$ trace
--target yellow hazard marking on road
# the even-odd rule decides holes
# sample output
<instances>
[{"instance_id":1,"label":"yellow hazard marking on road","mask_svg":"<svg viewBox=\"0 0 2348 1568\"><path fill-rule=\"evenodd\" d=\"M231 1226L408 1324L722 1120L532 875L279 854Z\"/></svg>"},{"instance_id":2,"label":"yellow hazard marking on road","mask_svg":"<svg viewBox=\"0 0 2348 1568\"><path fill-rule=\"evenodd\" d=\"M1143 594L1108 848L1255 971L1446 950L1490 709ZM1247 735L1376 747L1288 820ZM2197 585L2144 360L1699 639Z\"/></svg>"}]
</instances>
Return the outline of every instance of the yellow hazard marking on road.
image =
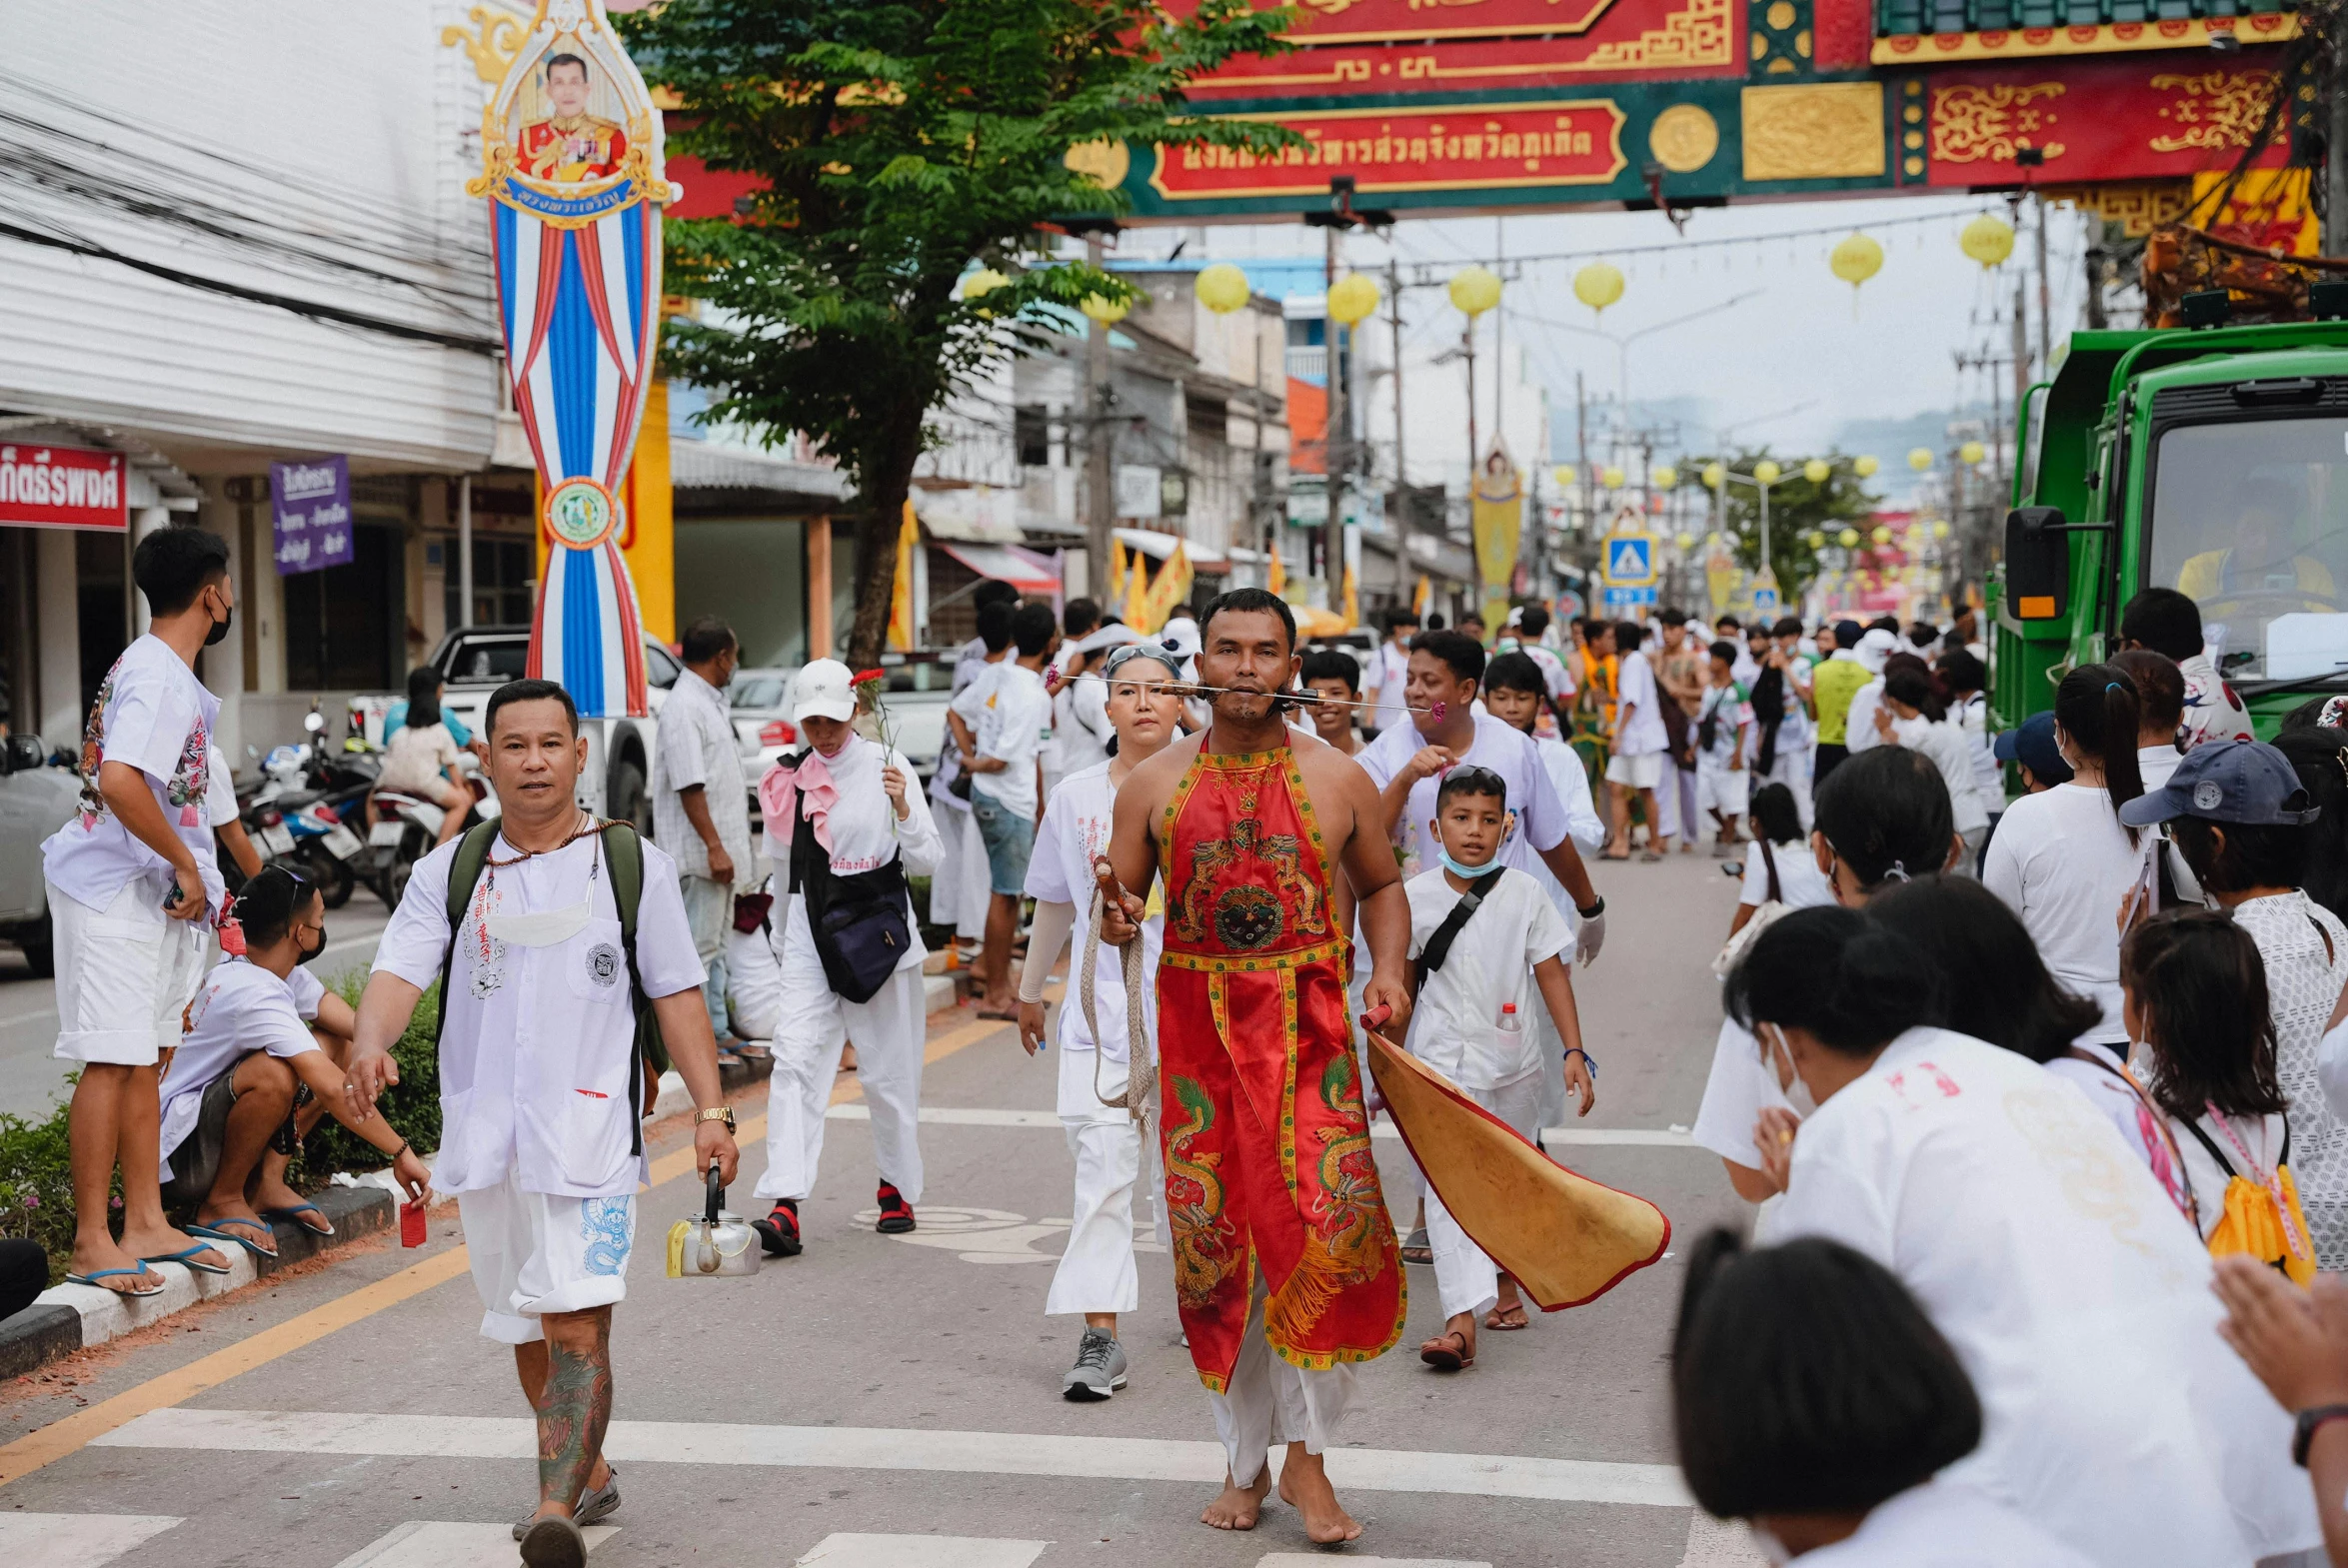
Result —
<instances>
[{"instance_id":1,"label":"yellow hazard marking on road","mask_svg":"<svg viewBox=\"0 0 2348 1568\"><path fill-rule=\"evenodd\" d=\"M0 1487L70 1455L97 1438L155 1410L174 1406L470 1271L468 1248L461 1244L251 1335L243 1340L52 1423L0 1447ZM941 1033L927 1042L925 1060L932 1063L1015 1024L979 1019ZM657 1188L695 1172L695 1150L690 1143L651 1162L651 1186ZM752 1143L764 1136L768 1118L762 1113L741 1122L737 1142ZM862 1098L861 1082L846 1077L833 1089L831 1104L847 1103Z\"/></svg>"}]
</instances>

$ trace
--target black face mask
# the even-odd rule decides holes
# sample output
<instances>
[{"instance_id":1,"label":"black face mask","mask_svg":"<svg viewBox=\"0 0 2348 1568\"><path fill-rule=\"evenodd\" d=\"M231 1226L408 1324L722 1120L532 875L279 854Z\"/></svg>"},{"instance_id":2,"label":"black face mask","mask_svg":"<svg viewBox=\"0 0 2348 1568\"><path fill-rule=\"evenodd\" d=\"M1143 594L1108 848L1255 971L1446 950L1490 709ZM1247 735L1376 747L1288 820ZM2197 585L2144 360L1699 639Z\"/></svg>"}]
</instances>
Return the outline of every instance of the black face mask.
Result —
<instances>
[{"instance_id":1,"label":"black face mask","mask_svg":"<svg viewBox=\"0 0 2348 1568\"><path fill-rule=\"evenodd\" d=\"M233 605L225 617L212 625L204 641L206 647L216 646L225 640L229 634L233 620Z\"/></svg>"},{"instance_id":2,"label":"black face mask","mask_svg":"<svg viewBox=\"0 0 2348 1568\"><path fill-rule=\"evenodd\" d=\"M327 941L323 921L317 929L317 941L314 946L298 947L298 962L306 963L315 959L324 951Z\"/></svg>"}]
</instances>

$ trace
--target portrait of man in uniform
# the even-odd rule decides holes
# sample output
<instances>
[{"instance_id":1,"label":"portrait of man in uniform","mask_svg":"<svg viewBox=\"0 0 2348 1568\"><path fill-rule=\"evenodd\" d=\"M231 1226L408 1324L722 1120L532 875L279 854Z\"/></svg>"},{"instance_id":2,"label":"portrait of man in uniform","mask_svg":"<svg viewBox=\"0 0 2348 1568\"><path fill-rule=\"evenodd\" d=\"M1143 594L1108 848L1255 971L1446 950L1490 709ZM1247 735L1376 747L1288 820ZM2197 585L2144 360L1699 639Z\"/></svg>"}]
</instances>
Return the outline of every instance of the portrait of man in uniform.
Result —
<instances>
[{"instance_id":1,"label":"portrait of man in uniform","mask_svg":"<svg viewBox=\"0 0 2348 1568\"><path fill-rule=\"evenodd\" d=\"M546 60L543 79L545 97L554 112L549 117L524 124L516 138L518 172L533 178L560 183L579 183L605 178L617 172L627 152L626 136L620 124L588 113L591 90L588 62L577 53L556 53Z\"/></svg>"}]
</instances>

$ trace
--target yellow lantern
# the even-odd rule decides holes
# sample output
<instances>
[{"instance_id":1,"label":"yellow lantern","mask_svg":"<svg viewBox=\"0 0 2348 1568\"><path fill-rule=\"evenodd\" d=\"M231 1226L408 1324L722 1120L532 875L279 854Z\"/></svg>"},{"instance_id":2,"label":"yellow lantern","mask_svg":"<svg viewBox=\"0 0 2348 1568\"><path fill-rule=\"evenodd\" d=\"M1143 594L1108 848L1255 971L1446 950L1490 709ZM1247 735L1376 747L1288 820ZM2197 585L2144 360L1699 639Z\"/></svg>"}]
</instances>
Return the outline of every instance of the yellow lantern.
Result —
<instances>
[{"instance_id":1,"label":"yellow lantern","mask_svg":"<svg viewBox=\"0 0 2348 1568\"><path fill-rule=\"evenodd\" d=\"M1700 475L1703 484L1710 489L1719 490L1725 482L1726 471L1723 465L1717 462L1706 464Z\"/></svg>"},{"instance_id":2,"label":"yellow lantern","mask_svg":"<svg viewBox=\"0 0 2348 1568\"><path fill-rule=\"evenodd\" d=\"M1961 461L1969 466L1977 466L1986 459L1986 450L1982 443L1975 441L1967 441L1961 445L1958 454Z\"/></svg>"},{"instance_id":3,"label":"yellow lantern","mask_svg":"<svg viewBox=\"0 0 2348 1568\"><path fill-rule=\"evenodd\" d=\"M1913 471L1921 473L1931 469L1934 457L1928 448L1918 447L1911 450L1907 458L1908 465Z\"/></svg>"},{"instance_id":4,"label":"yellow lantern","mask_svg":"<svg viewBox=\"0 0 2348 1568\"><path fill-rule=\"evenodd\" d=\"M1879 525L1872 532L1870 537L1873 544L1880 546L1890 543L1892 536L1892 532L1889 527Z\"/></svg>"},{"instance_id":5,"label":"yellow lantern","mask_svg":"<svg viewBox=\"0 0 2348 1568\"><path fill-rule=\"evenodd\" d=\"M1380 293L1374 281L1361 273L1350 273L1330 287L1327 297L1327 311L1330 318L1344 327L1354 327L1374 313L1380 302Z\"/></svg>"},{"instance_id":6,"label":"yellow lantern","mask_svg":"<svg viewBox=\"0 0 2348 1568\"><path fill-rule=\"evenodd\" d=\"M1832 468L1827 461L1813 458L1804 463L1802 471L1804 478L1813 485L1824 485L1831 476Z\"/></svg>"},{"instance_id":7,"label":"yellow lantern","mask_svg":"<svg viewBox=\"0 0 2348 1568\"><path fill-rule=\"evenodd\" d=\"M1679 550L1684 553L1692 550L1698 542L1694 534L1682 534L1677 536L1676 543Z\"/></svg>"},{"instance_id":8,"label":"yellow lantern","mask_svg":"<svg viewBox=\"0 0 2348 1568\"><path fill-rule=\"evenodd\" d=\"M1863 455L1853 459L1852 468L1854 475L1861 479L1869 478L1879 470L1879 462L1875 457Z\"/></svg>"},{"instance_id":9,"label":"yellow lantern","mask_svg":"<svg viewBox=\"0 0 2348 1568\"><path fill-rule=\"evenodd\" d=\"M1856 528L1846 527L1837 536L1838 543L1845 549L1855 548L1859 544L1860 536Z\"/></svg>"},{"instance_id":10,"label":"yellow lantern","mask_svg":"<svg viewBox=\"0 0 2348 1568\"><path fill-rule=\"evenodd\" d=\"M1106 327L1111 326L1122 320L1129 314L1130 306L1126 301L1112 299L1104 295L1094 294L1085 297L1080 304L1081 312L1093 321Z\"/></svg>"},{"instance_id":11,"label":"yellow lantern","mask_svg":"<svg viewBox=\"0 0 2348 1568\"><path fill-rule=\"evenodd\" d=\"M1771 486L1781 478L1782 470L1775 462L1765 459L1754 465L1753 478L1763 486Z\"/></svg>"},{"instance_id":12,"label":"yellow lantern","mask_svg":"<svg viewBox=\"0 0 2348 1568\"><path fill-rule=\"evenodd\" d=\"M1959 245L1962 253L1987 270L2003 264L2013 251L2015 239L2014 230L2007 222L1991 214L1983 214L1971 220L1960 232Z\"/></svg>"},{"instance_id":13,"label":"yellow lantern","mask_svg":"<svg viewBox=\"0 0 2348 1568\"><path fill-rule=\"evenodd\" d=\"M1603 469L1601 477L1603 485L1610 490L1620 490L1626 482L1626 472L1618 466L1609 465Z\"/></svg>"},{"instance_id":14,"label":"yellow lantern","mask_svg":"<svg viewBox=\"0 0 2348 1568\"><path fill-rule=\"evenodd\" d=\"M1672 465L1656 465L1650 471L1650 482L1654 488L1666 491L1674 489L1678 482L1678 470Z\"/></svg>"},{"instance_id":15,"label":"yellow lantern","mask_svg":"<svg viewBox=\"0 0 2348 1568\"><path fill-rule=\"evenodd\" d=\"M1250 298L1251 290L1245 274L1238 266L1227 262L1217 262L1201 270L1194 281L1194 293L1199 302L1215 315L1227 315L1244 307Z\"/></svg>"},{"instance_id":16,"label":"yellow lantern","mask_svg":"<svg viewBox=\"0 0 2348 1568\"><path fill-rule=\"evenodd\" d=\"M1609 263L1598 261L1586 265L1573 274L1572 289L1577 300L1597 313L1617 302L1624 292L1624 278L1620 270Z\"/></svg>"},{"instance_id":17,"label":"yellow lantern","mask_svg":"<svg viewBox=\"0 0 2348 1568\"><path fill-rule=\"evenodd\" d=\"M999 271L990 268L977 271L965 278L959 290L960 296L965 303L974 303L989 294L1009 285L1010 279Z\"/></svg>"},{"instance_id":18,"label":"yellow lantern","mask_svg":"<svg viewBox=\"0 0 2348 1568\"><path fill-rule=\"evenodd\" d=\"M1453 306L1472 320L1496 306L1500 298L1502 285L1498 277L1483 267L1471 264L1454 274L1448 283L1447 294Z\"/></svg>"},{"instance_id":19,"label":"yellow lantern","mask_svg":"<svg viewBox=\"0 0 2348 1568\"><path fill-rule=\"evenodd\" d=\"M1805 533L1803 537L1804 543L1814 550L1822 548L1825 543L1825 538L1823 534L1814 530Z\"/></svg>"},{"instance_id":20,"label":"yellow lantern","mask_svg":"<svg viewBox=\"0 0 2348 1568\"><path fill-rule=\"evenodd\" d=\"M1950 525L1944 521L1935 521L1931 526L1931 537L1935 540L1945 540L1950 534Z\"/></svg>"},{"instance_id":21,"label":"yellow lantern","mask_svg":"<svg viewBox=\"0 0 2348 1568\"><path fill-rule=\"evenodd\" d=\"M1552 479L1559 489L1570 489L1577 483L1578 477L1576 469L1570 465L1558 465L1552 471Z\"/></svg>"},{"instance_id":22,"label":"yellow lantern","mask_svg":"<svg viewBox=\"0 0 2348 1568\"><path fill-rule=\"evenodd\" d=\"M1864 234L1853 233L1837 244L1830 253L1829 266L1834 276L1854 287L1853 312L1857 313L1857 290L1881 269L1885 255L1880 244Z\"/></svg>"}]
</instances>

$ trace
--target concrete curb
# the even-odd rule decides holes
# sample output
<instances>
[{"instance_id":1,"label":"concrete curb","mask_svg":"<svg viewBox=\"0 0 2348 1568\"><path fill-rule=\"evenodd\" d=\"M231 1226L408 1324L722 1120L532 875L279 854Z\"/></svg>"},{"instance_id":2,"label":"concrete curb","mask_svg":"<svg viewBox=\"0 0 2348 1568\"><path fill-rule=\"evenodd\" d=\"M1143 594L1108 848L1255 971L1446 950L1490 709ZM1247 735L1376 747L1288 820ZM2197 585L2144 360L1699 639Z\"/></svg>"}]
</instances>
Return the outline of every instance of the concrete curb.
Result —
<instances>
[{"instance_id":1,"label":"concrete curb","mask_svg":"<svg viewBox=\"0 0 2348 1568\"><path fill-rule=\"evenodd\" d=\"M231 1255L231 1271L225 1275L201 1274L175 1262L149 1265L167 1281L163 1294L134 1301L98 1286L62 1284L45 1291L32 1306L0 1322L0 1376L18 1376L79 1350L127 1334L196 1304L238 1290L284 1268L329 1251L353 1239L390 1230L397 1214L393 1196L380 1186L329 1187L311 1196L337 1233L323 1238L286 1219L272 1222L279 1256L262 1259L241 1246L222 1245Z\"/></svg>"}]
</instances>

